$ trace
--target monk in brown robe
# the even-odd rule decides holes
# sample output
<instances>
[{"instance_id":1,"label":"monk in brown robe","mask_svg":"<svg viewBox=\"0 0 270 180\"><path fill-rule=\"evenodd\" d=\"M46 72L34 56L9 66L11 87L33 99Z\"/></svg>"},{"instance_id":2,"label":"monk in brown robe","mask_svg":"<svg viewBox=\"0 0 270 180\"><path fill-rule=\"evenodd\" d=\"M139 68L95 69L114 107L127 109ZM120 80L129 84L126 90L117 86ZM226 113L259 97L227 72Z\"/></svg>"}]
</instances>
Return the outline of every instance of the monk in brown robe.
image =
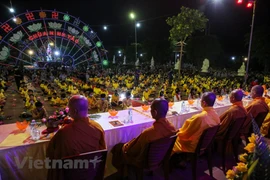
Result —
<instances>
[{"instance_id":1,"label":"monk in brown robe","mask_svg":"<svg viewBox=\"0 0 270 180\"><path fill-rule=\"evenodd\" d=\"M48 146L47 151L47 157L52 160L53 159L61 159L65 157L93 151L101 150L106 148L104 137L104 132L102 128L99 124L94 121L90 120L87 115L88 115L88 102L86 97L78 95L74 95L69 101L69 111L70 115L74 120L74 122L65 126L65 127L59 130L56 134L51 140ZM50 180L62 179L61 170L57 169L49 169L47 179Z\"/></svg>"},{"instance_id":2,"label":"monk in brown robe","mask_svg":"<svg viewBox=\"0 0 270 180\"><path fill-rule=\"evenodd\" d=\"M126 175L127 165L133 165L138 167L142 167L144 160L147 147L147 144L156 140L174 135L176 131L175 127L166 119L166 115L168 110L168 102L165 100L155 100L151 106L151 113L152 117L156 120L150 128L146 129L136 138L124 144L117 144L112 150L113 157L112 160L113 165L122 173L124 172L124 175Z\"/></svg>"},{"instance_id":3,"label":"monk in brown robe","mask_svg":"<svg viewBox=\"0 0 270 180\"><path fill-rule=\"evenodd\" d=\"M248 134L249 132L250 126L251 128L251 123L252 117L255 118L256 118L259 113L267 112L268 114L269 110L269 109L265 101L265 98L263 97L262 96L264 92L264 90L262 86L258 85L254 86L253 86L251 90L251 96L253 99L253 101L246 107L247 113L248 113L247 118L244 124L241 132L244 134Z\"/></svg>"},{"instance_id":4,"label":"monk in brown robe","mask_svg":"<svg viewBox=\"0 0 270 180\"><path fill-rule=\"evenodd\" d=\"M216 135L216 139L223 139L232 121L237 120L235 119L246 118L247 116L247 112L245 108L244 109L242 100L243 96L243 91L241 90L234 90L234 92L233 90L229 96L230 100L230 101L232 104L232 106L220 116L220 121L221 121L220 125L221 125Z\"/></svg>"}]
</instances>

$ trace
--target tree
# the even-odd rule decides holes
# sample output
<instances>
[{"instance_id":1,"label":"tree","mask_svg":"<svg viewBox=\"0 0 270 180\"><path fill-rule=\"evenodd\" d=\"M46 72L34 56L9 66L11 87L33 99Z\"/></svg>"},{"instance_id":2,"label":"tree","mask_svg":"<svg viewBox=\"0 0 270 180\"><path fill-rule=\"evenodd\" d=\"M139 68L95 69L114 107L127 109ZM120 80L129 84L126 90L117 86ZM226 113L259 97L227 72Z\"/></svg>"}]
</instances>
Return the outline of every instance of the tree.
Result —
<instances>
[{"instance_id":1,"label":"tree","mask_svg":"<svg viewBox=\"0 0 270 180\"><path fill-rule=\"evenodd\" d=\"M219 60L223 52L221 45L216 36L196 36L188 39L186 48L187 54L186 53L188 61L199 67L201 66L201 61L206 58L210 60L211 64L213 64L220 61L217 60Z\"/></svg>"},{"instance_id":2,"label":"tree","mask_svg":"<svg viewBox=\"0 0 270 180\"><path fill-rule=\"evenodd\" d=\"M251 51L251 58L254 59L258 60L259 64L263 66L265 72L269 71L269 67L270 51L270 26L265 25L255 28L255 30L253 34L252 48ZM246 43L248 46L249 40L249 34L247 34L246 37ZM257 62L255 63L254 61L253 65L257 66Z\"/></svg>"},{"instance_id":3,"label":"tree","mask_svg":"<svg viewBox=\"0 0 270 180\"><path fill-rule=\"evenodd\" d=\"M197 10L188 8L186 7L181 7L181 13L180 13L176 16L170 17L166 20L167 24L172 27L170 31L170 35L169 39L177 44L181 46L180 50L179 75L180 77L181 69L181 65L183 53L183 47L185 44L185 42L189 36L190 36L196 31L201 30L202 32L206 26L206 24L208 20L203 13Z\"/></svg>"}]
</instances>

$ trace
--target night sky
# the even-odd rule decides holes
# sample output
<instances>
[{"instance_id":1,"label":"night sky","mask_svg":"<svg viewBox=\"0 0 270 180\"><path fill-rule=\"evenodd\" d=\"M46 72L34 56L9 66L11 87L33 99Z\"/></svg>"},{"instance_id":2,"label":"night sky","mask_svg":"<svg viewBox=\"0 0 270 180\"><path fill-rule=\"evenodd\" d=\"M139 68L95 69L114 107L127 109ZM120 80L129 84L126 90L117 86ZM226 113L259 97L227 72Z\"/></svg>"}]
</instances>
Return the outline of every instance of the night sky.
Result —
<instances>
[{"instance_id":1,"label":"night sky","mask_svg":"<svg viewBox=\"0 0 270 180\"><path fill-rule=\"evenodd\" d=\"M245 7L245 5L237 5L235 0L87 0L65 1L55 1L49 0L45 1L21 0L12 0L12 4L17 14L26 12L26 10L47 9L51 10L56 9L57 11L66 12L76 17L80 17L81 20L90 25L93 30L97 32L103 43L106 48L114 46L125 46L134 41L134 27L129 17L129 12L133 11L137 13L137 18L141 23L141 27L138 31L138 43L146 39L159 40L169 39L169 27L165 21L167 17L174 15L180 12L180 7L184 5L188 7L200 9L204 11L209 21L209 33L217 36L222 44L225 53L238 54L245 54L247 51L247 47L244 42L244 38L245 34L249 33L250 29L252 10ZM270 15L270 5L269 0L259 0L257 4L256 26L269 23ZM9 0L1 0L0 13L0 22L3 22L12 17L7 8L11 5ZM103 25L109 26L107 31L103 31Z\"/></svg>"}]
</instances>

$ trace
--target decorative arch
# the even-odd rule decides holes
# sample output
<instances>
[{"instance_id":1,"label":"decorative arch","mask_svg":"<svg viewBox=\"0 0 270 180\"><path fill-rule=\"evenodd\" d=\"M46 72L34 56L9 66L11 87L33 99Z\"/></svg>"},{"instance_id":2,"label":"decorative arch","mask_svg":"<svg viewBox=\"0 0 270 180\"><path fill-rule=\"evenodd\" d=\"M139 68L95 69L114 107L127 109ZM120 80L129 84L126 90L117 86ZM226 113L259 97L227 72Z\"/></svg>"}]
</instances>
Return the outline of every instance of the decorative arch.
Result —
<instances>
[{"instance_id":1,"label":"decorative arch","mask_svg":"<svg viewBox=\"0 0 270 180\"><path fill-rule=\"evenodd\" d=\"M107 59L107 52L104 47L102 42L94 31L85 23L78 18L68 14L54 10L33 10L35 11L30 11L17 15L3 23L0 23L0 61L17 65L21 63L25 65L32 65L37 64L40 62L47 64L51 62L55 62L74 67L83 66L91 64L101 64L103 60Z\"/></svg>"}]
</instances>

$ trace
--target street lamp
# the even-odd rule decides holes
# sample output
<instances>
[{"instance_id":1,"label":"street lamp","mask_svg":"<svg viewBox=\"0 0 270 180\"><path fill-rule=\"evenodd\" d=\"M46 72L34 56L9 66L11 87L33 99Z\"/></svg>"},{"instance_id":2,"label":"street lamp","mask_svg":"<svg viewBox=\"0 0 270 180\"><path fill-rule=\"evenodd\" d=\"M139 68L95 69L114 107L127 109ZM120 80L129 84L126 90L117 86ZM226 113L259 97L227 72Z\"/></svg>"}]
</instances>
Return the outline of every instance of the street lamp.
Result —
<instances>
[{"instance_id":1,"label":"street lamp","mask_svg":"<svg viewBox=\"0 0 270 180\"><path fill-rule=\"evenodd\" d=\"M245 84L247 83L248 73L249 68L250 56L252 44L253 33L254 25L255 18L256 6L256 0L253 0L253 2L251 1L248 2L247 6L248 8L252 7L253 4L252 22L251 27L250 37L249 44L248 52L247 63L246 71L245 80Z\"/></svg>"},{"instance_id":2,"label":"street lamp","mask_svg":"<svg viewBox=\"0 0 270 180\"><path fill-rule=\"evenodd\" d=\"M15 12L14 8L10 7L12 8L9 8L9 10L12 14L13 13Z\"/></svg>"},{"instance_id":3,"label":"street lamp","mask_svg":"<svg viewBox=\"0 0 270 180\"><path fill-rule=\"evenodd\" d=\"M136 17L135 13L131 12L130 14L130 18L134 20L134 24L135 34L135 61L137 61L137 27L140 27L140 23L139 22L137 23L136 21Z\"/></svg>"}]
</instances>

